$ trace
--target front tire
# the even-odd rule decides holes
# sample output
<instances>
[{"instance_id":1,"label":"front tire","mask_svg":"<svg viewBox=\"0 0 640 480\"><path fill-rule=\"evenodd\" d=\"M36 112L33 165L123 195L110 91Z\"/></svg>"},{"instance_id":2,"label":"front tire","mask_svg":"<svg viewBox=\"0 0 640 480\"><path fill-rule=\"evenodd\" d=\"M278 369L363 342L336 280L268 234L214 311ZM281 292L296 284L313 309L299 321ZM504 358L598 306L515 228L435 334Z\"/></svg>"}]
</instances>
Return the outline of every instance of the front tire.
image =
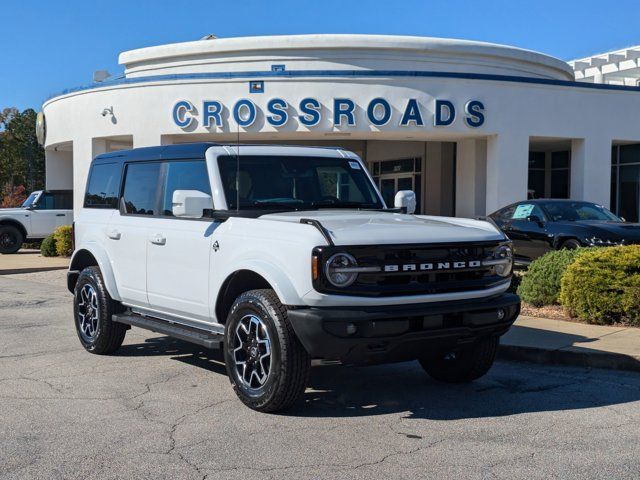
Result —
<instances>
[{"instance_id":1,"label":"front tire","mask_svg":"<svg viewBox=\"0 0 640 480\"><path fill-rule=\"evenodd\" d=\"M264 289L249 291L241 294L235 301L228 316L225 328L224 352L227 372L235 393L245 405L255 410L263 412L274 412L291 407L304 393L310 367L310 359L306 351L296 336L287 317L287 310L281 303L273 290Z\"/></svg>"},{"instance_id":2,"label":"front tire","mask_svg":"<svg viewBox=\"0 0 640 480\"><path fill-rule=\"evenodd\" d=\"M581 248L581 245L579 241L575 239L569 239L567 240L566 240L561 244L560 249L574 249Z\"/></svg>"},{"instance_id":3,"label":"front tire","mask_svg":"<svg viewBox=\"0 0 640 480\"><path fill-rule=\"evenodd\" d=\"M496 355L499 343L498 337L492 337L479 340L473 344L462 348L456 351L435 357L420 359L420 364L429 375L436 380L447 383L466 383L477 379L485 375L493 365Z\"/></svg>"},{"instance_id":4,"label":"front tire","mask_svg":"<svg viewBox=\"0 0 640 480\"><path fill-rule=\"evenodd\" d=\"M21 247L25 239L19 229L11 225L0 226L0 254L12 254L17 252Z\"/></svg>"},{"instance_id":5,"label":"front tire","mask_svg":"<svg viewBox=\"0 0 640 480\"><path fill-rule=\"evenodd\" d=\"M111 298L106 289L100 269L96 266L84 268L79 276L74 291L74 315L76 330L81 343L88 352L96 354L109 354L114 352L122 345L127 330L127 326L112 321L112 314L122 312L122 306Z\"/></svg>"}]
</instances>

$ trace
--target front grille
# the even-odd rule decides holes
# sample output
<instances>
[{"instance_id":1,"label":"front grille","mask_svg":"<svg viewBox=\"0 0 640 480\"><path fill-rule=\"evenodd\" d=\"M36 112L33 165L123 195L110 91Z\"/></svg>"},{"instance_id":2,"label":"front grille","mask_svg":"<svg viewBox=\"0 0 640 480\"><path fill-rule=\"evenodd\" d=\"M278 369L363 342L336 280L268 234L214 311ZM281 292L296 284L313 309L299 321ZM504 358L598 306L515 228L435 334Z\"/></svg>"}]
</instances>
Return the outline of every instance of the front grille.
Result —
<instances>
[{"instance_id":1,"label":"front grille","mask_svg":"<svg viewBox=\"0 0 640 480\"><path fill-rule=\"evenodd\" d=\"M325 293L374 297L412 295L451 293L487 289L507 281L504 277L496 275L493 267L479 265L479 261L492 257L494 250L501 242L483 242L475 244L373 246L319 247L314 250L314 255L318 255L321 266L332 255L338 252L347 252L355 257L359 266L372 267L380 267L381 271L370 273L360 273L356 281L346 288L336 288L323 276L313 283L316 290ZM385 271L385 266L397 269L396 271ZM478 266L469 268L469 264ZM419 268L430 268L426 271ZM406 271L407 268L416 270Z\"/></svg>"}]
</instances>

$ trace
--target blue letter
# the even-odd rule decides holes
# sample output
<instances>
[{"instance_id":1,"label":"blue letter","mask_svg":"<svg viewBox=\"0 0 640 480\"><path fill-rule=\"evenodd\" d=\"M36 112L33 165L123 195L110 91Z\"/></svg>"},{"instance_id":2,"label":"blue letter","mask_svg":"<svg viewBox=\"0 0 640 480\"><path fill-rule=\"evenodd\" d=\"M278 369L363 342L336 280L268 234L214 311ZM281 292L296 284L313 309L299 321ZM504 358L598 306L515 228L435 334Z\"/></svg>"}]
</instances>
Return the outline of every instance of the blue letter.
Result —
<instances>
[{"instance_id":1,"label":"blue letter","mask_svg":"<svg viewBox=\"0 0 640 480\"><path fill-rule=\"evenodd\" d=\"M253 124L255 120L256 116L256 110L255 106L251 100L245 99L240 99L234 106L233 114L235 122L242 127L247 127ZM247 114L245 118L243 119L240 114L242 107L245 107Z\"/></svg>"},{"instance_id":2,"label":"blue letter","mask_svg":"<svg viewBox=\"0 0 640 480\"><path fill-rule=\"evenodd\" d=\"M272 115L267 116L267 121L272 125L276 127L280 127L287 123L288 117L287 111L288 105L286 101L282 99L278 98L274 98L269 101L267 106L268 110Z\"/></svg>"},{"instance_id":3,"label":"blue letter","mask_svg":"<svg viewBox=\"0 0 640 480\"><path fill-rule=\"evenodd\" d=\"M191 115L187 116L186 114L191 112L193 108L190 102L186 101L179 101L174 105L173 112L173 120L176 125L181 128L187 128L191 125L194 119Z\"/></svg>"},{"instance_id":4,"label":"blue letter","mask_svg":"<svg viewBox=\"0 0 640 480\"><path fill-rule=\"evenodd\" d=\"M355 104L352 99L340 98L336 98L334 101L334 126L339 126L341 123L342 117L346 117L347 121L347 125L351 126L355 126L355 120L353 112L355 108Z\"/></svg>"},{"instance_id":5,"label":"blue letter","mask_svg":"<svg viewBox=\"0 0 640 480\"><path fill-rule=\"evenodd\" d=\"M214 121L214 125L218 127L222 127L222 123L221 114L223 108L220 102L216 101L203 101L203 126L206 128L210 128L211 124L211 119L215 120Z\"/></svg>"},{"instance_id":6,"label":"blue letter","mask_svg":"<svg viewBox=\"0 0 640 480\"><path fill-rule=\"evenodd\" d=\"M483 112L485 108L482 102L475 100L473 100L468 102L465 106L465 114L466 112L465 120L466 124L470 127L476 128L482 126L485 120L485 117Z\"/></svg>"},{"instance_id":7,"label":"blue letter","mask_svg":"<svg viewBox=\"0 0 640 480\"><path fill-rule=\"evenodd\" d=\"M434 126L446 126L450 125L454 122L455 118L455 110L454 106L451 101L445 100L435 100L435 107ZM443 107L446 107L448 115L445 118Z\"/></svg>"},{"instance_id":8,"label":"blue letter","mask_svg":"<svg viewBox=\"0 0 640 480\"><path fill-rule=\"evenodd\" d=\"M320 111L321 106L318 100L314 98L306 98L300 101L299 107L303 115L299 117L299 120L302 125L309 127L317 125L320 121Z\"/></svg>"},{"instance_id":9,"label":"blue letter","mask_svg":"<svg viewBox=\"0 0 640 480\"><path fill-rule=\"evenodd\" d=\"M402 126L408 126L410 122L415 122L416 126L423 126L424 124L419 105L416 99L411 98L408 102L402 117L400 124Z\"/></svg>"},{"instance_id":10,"label":"blue letter","mask_svg":"<svg viewBox=\"0 0 640 480\"><path fill-rule=\"evenodd\" d=\"M367 115L371 123L376 126L382 126L388 123L391 117L391 108L388 102L383 98L374 98L369 104L367 110ZM383 108L383 113L380 118L376 117L376 108L379 104Z\"/></svg>"}]
</instances>

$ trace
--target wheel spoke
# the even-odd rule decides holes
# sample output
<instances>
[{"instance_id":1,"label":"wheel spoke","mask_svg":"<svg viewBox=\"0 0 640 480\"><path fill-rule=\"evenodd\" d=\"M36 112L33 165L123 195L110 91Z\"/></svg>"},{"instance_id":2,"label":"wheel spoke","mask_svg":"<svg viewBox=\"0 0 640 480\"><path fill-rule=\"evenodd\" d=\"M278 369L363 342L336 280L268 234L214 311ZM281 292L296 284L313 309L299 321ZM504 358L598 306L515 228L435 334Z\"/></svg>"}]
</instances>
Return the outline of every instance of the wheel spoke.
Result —
<instances>
[{"instance_id":1,"label":"wheel spoke","mask_svg":"<svg viewBox=\"0 0 640 480\"><path fill-rule=\"evenodd\" d=\"M253 314L248 314L239 321L235 331L232 353L239 379L248 389L256 389L262 387L268 379L271 365L271 350L269 334L266 325L262 319Z\"/></svg>"}]
</instances>

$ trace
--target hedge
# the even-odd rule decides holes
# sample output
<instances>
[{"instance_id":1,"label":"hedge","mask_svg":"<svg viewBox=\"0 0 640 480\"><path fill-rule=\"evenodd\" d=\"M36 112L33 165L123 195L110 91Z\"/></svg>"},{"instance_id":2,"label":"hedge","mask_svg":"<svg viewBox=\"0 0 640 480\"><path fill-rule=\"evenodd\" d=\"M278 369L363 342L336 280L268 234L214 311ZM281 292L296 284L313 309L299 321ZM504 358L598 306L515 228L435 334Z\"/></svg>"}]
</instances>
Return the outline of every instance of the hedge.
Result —
<instances>
[{"instance_id":1,"label":"hedge","mask_svg":"<svg viewBox=\"0 0 640 480\"><path fill-rule=\"evenodd\" d=\"M578 256L585 252L585 249L563 249L549 252L532 262L518 287L517 292L524 301L536 307L539 307L547 305L558 304L561 285L561 278L569 265L573 263Z\"/></svg>"},{"instance_id":2,"label":"hedge","mask_svg":"<svg viewBox=\"0 0 640 480\"><path fill-rule=\"evenodd\" d=\"M71 256L73 251L72 240L72 227L68 225L58 227L54 232L53 236L55 240L55 245L56 251L58 256L62 256L66 257Z\"/></svg>"},{"instance_id":3,"label":"hedge","mask_svg":"<svg viewBox=\"0 0 640 480\"><path fill-rule=\"evenodd\" d=\"M45 257L52 257L57 255L56 248L56 243L52 233L42 241L41 246L41 255Z\"/></svg>"},{"instance_id":4,"label":"hedge","mask_svg":"<svg viewBox=\"0 0 640 480\"><path fill-rule=\"evenodd\" d=\"M573 316L590 323L605 324L623 322L640 326L640 244L630 246L612 247L586 250L567 269L561 281L560 301L567 311Z\"/></svg>"}]
</instances>

